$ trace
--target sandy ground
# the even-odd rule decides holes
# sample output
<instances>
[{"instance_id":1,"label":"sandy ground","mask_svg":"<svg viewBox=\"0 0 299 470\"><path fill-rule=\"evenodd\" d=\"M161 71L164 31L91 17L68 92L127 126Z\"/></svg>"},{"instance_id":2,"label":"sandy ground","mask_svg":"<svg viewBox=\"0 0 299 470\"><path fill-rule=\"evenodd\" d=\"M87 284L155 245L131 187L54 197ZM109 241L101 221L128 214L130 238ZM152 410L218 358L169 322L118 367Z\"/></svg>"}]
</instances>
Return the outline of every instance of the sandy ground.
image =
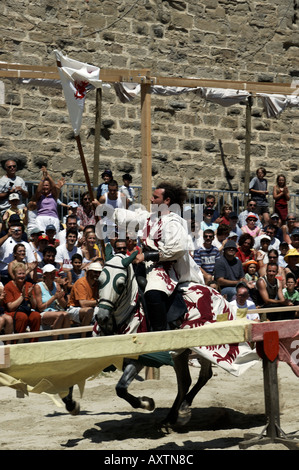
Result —
<instances>
[{"instance_id":1,"label":"sandy ground","mask_svg":"<svg viewBox=\"0 0 299 470\"><path fill-rule=\"evenodd\" d=\"M106 451L121 450L131 451L135 450L195 452L201 450L240 450L239 445L247 432L260 433L265 425L265 415L262 364L261 361L239 378L233 377L219 368L213 367L214 376L195 399L192 408L192 417L187 425L168 434L161 431L158 426L165 416L176 394L176 381L173 368L165 366L160 369L160 379L144 380L144 369L140 374L141 381L134 381L130 388L132 394L152 396L156 403L156 409L152 412L134 410L115 394L114 388L121 371L102 373L96 378L87 382L83 397L79 398L79 389L75 388L74 395L80 400L81 412L79 416L70 416L63 407L59 407L46 395L31 394L23 398L16 398L16 391L5 387L0 388L0 450L102 450ZM298 379L286 364L281 363L278 370L280 391L281 427L285 433L299 433ZM284 445L274 443L265 445L255 445L248 450L288 450ZM196 379L199 369L191 367L192 379Z\"/></svg>"}]
</instances>

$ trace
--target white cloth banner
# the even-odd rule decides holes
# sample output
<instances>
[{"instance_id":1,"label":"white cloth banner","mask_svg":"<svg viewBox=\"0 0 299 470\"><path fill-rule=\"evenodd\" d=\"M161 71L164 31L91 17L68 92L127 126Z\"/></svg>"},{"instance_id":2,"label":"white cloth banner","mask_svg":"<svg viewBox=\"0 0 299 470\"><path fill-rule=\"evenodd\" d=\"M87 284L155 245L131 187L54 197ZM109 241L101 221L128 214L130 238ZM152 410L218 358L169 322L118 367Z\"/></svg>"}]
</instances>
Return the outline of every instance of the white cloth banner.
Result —
<instances>
[{"instance_id":1,"label":"white cloth banner","mask_svg":"<svg viewBox=\"0 0 299 470\"><path fill-rule=\"evenodd\" d=\"M75 136L78 136L80 131L85 100L87 92L95 88L99 88L102 86L102 82L99 78L100 72L100 68L74 60L62 55L59 51L55 50L56 59L60 77L66 101L71 122Z\"/></svg>"},{"instance_id":2,"label":"white cloth banner","mask_svg":"<svg viewBox=\"0 0 299 470\"><path fill-rule=\"evenodd\" d=\"M289 96L275 94L269 95L270 94L257 93L257 96L261 98L262 100L268 117L277 117L288 107L294 107L299 106L299 96L295 94L293 95L287 95Z\"/></svg>"}]
</instances>

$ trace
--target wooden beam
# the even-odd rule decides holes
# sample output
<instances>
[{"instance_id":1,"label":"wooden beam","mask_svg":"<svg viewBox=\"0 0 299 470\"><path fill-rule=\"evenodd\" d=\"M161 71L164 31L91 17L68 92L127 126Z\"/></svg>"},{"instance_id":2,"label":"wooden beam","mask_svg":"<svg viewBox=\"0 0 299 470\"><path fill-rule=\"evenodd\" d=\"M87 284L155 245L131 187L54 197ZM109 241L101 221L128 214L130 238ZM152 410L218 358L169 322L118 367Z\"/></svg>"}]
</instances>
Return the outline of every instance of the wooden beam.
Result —
<instances>
[{"instance_id":1,"label":"wooden beam","mask_svg":"<svg viewBox=\"0 0 299 470\"><path fill-rule=\"evenodd\" d=\"M99 171L100 149L101 124L102 101L102 89L98 88L96 91L96 102L95 125L95 134L94 151L93 174L93 179L94 195L96 198L96 192L99 182Z\"/></svg>"},{"instance_id":2,"label":"wooden beam","mask_svg":"<svg viewBox=\"0 0 299 470\"><path fill-rule=\"evenodd\" d=\"M299 90L299 86L295 86L290 83L251 82L243 81L194 78L168 77L153 76L149 74L147 69L132 70L128 69L106 69L100 69L100 79L107 83L126 82L155 85L181 87L188 87L192 88L197 87L218 88L240 90L246 91L254 95L258 93L278 94L289 95ZM36 66L20 64L16 64L0 63L0 78L39 78L60 80L60 78L56 67L44 66Z\"/></svg>"}]
</instances>

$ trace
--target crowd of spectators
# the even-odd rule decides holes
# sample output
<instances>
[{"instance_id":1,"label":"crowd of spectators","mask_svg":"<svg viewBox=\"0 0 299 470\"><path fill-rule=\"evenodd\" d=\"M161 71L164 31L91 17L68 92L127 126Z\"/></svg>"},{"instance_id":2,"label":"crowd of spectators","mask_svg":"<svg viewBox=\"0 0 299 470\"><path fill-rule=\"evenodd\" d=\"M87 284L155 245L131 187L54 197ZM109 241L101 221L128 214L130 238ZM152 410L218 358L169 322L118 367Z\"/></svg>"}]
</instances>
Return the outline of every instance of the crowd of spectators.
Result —
<instances>
[{"instance_id":1,"label":"crowd of spectators","mask_svg":"<svg viewBox=\"0 0 299 470\"><path fill-rule=\"evenodd\" d=\"M274 208L270 210L268 199L269 191L265 168L258 168L255 177L251 180L249 185L250 195L246 208L237 215L228 204L223 205L219 215L215 208L216 204L215 197L211 195L206 198L206 206L203 211L203 221L193 235L194 249L192 256L202 271L206 283L213 281L217 283L218 290L231 302L238 305L240 312L246 303L240 303L242 293L250 303L250 308L269 308L281 306L294 306L294 311L282 314L276 313L262 314L261 320L274 320L295 318L299 316L298 302L299 298L299 222L294 214L288 211L289 192L284 175L278 175L273 190Z\"/></svg>"},{"instance_id":2,"label":"crowd of spectators","mask_svg":"<svg viewBox=\"0 0 299 470\"><path fill-rule=\"evenodd\" d=\"M136 249L140 253L142 249L135 238L128 233L125 240L109 239L109 229L104 244L99 241L95 228L99 218L96 209L98 205L109 204L114 208L129 208L135 198L131 175L123 174L123 185L119 187L110 170L102 172L102 182L97 189L95 199L88 191L82 194L80 203L71 200L66 206L67 214L63 219L59 218L60 191L65 182L62 177L55 183L46 167L42 167L40 182L30 201L25 181L17 175L17 163L9 159L5 164L6 173L0 180L0 211L1 215L0 246L0 332L6 334L45 329L60 329L75 325L91 325L94 309L99 300L98 278L104 264L105 254L105 243L110 243L115 252L129 254ZM217 212L215 196L206 196L202 222L192 220L192 230L189 254L200 269L205 283L220 291L240 312L244 311L248 318L256 318L256 314L249 314L246 310L258 307L299 305L299 225L294 214L288 212L289 194L284 176L279 174L273 190L274 210L270 211L267 197L269 193L265 169L259 168L250 184L251 197L243 211L237 214L229 204L225 204ZM296 308L287 318L296 318ZM279 319L273 314L262 319Z\"/></svg>"}]
</instances>

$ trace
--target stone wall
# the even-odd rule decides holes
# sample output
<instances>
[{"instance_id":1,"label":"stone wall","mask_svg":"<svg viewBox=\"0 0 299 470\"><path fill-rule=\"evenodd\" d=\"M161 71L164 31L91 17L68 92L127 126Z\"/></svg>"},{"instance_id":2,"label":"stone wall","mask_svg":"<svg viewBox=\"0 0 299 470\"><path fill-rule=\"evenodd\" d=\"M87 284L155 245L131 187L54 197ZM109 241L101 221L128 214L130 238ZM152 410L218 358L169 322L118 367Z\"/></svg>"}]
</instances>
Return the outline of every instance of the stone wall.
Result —
<instances>
[{"instance_id":1,"label":"stone wall","mask_svg":"<svg viewBox=\"0 0 299 470\"><path fill-rule=\"evenodd\" d=\"M299 78L299 0L189 0L129 0L125 2L116 0L47 0L41 1L8 0L0 3L1 25L1 62L54 66L55 62L54 50L58 49L69 57L104 68L133 69L150 68L152 75L265 82L288 83ZM152 96L152 156L153 184L163 178L175 180L190 188L230 189L244 190L245 120L245 104L227 108L204 101L196 94L191 92L183 95L168 97ZM40 179L40 166L46 162L55 179L63 174L69 182L83 182L84 177L61 89L42 86L21 84L15 79L2 79L0 90L0 161L15 157L21 169L20 175L29 180ZM259 98L254 98L252 114L251 177L260 164L267 169L270 187L280 171L286 174L291 192L296 192L299 179L299 108L289 108L277 119L268 119ZM123 172L132 172L134 184L141 184L140 98L135 99L133 103L122 104L112 88L103 90L102 122L99 172L110 167L119 183ZM91 91L87 97L81 135L85 155L92 180L95 124L95 92Z\"/></svg>"}]
</instances>

